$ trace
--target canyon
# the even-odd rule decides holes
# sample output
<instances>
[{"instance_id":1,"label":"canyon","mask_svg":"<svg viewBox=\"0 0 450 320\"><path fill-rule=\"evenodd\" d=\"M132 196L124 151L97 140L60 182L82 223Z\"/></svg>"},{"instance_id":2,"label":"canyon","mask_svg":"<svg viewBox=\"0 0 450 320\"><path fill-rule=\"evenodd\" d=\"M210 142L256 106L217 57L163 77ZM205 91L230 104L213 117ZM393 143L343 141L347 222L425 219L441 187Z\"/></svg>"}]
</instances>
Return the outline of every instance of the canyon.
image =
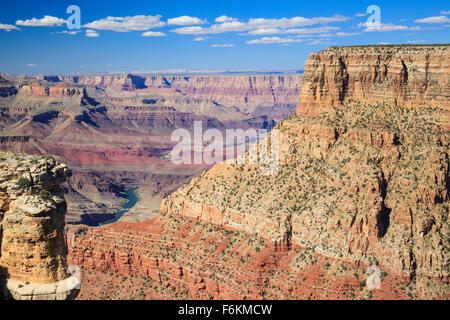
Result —
<instances>
[{"instance_id":1,"label":"canyon","mask_svg":"<svg viewBox=\"0 0 450 320\"><path fill-rule=\"evenodd\" d=\"M141 202L124 219L131 221L142 221L158 214L161 201L166 196L210 166L174 166L167 157L175 144L171 139L171 133L178 128L192 130L195 121L201 121L205 130L212 128L222 131L232 128L258 128L271 129L281 119L294 113L301 84L301 74L275 75L197 75L141 77L129 74L117 76L13 76L3 74L0 80L0 150L39 155L51 154L69 166L68 182L63 186L68 204L67 223L95 225L110 219L124 201L124 191L138 186Z\"/></svg>"},{"instance_id":2,"label":"canyon","mask_svg":"<svg viewBox=\"0 0 450 320\"><path fill-rule=\"evenodd\" d=\"M159 216L140 223L121 222L100 228L70 226L67 232L70 262L83 267L81 299L205 299L449 299L449 231L448 227L449 189L449 112L448 107L450 55L448 44L431 46L364 46L332 48L311 55L306 63L300 99L296 113L274 126L279 131L280 167L275 175L260 175L260 165L229 163L217 164L164 198ZM380 270L381 289L372 291L367 285L373 269ZM270 135L264 143L273 143Z\"/></svg>"},{"instance_id":3,"label":"canyon","mask_svg":"<svg viewBox=\"0 0 450 320\"><path fill-rule=\"evenodd\" d=\"M70 171L52 157L43 158L6 153L0 162L0 175L8 187L0 193L2 226L0 265L13 279L40 282L65 281L66 265L79 267L81 288L78 299L448 299L450 291L449 240L449 140L450 45L376 46L334 47L309 55L303 76L154 76L69 76L13 77L5 75L0 82L1 148L21 153L51 154L71 167ZM196 120L202 121L204 127L224 130L238 126L271 129L274 133L257 142L240 158L214 165L175 165L165 158L173 146L169 133L176 128L191 129ZM16 244L25 224L56 245L47 246L54 251L38 256L49 261L46 268L26 269L21 264L43 265L38 258L22 256L17 262L12 252L22 252ZM96 226L109 219L123 201L122 191L137 187L141 202L116 223ZM279 158L275 173L261 174L261 170L272 163L251 163L251 151L278 144ZM61 222L65 208L63 193L68 202L67 226ZM23 173L33 185L18 187ZM375 269L378 273L379 288L371 287ZM21 290L13 280L8 288L12 293ZM57 299L57 284L51 297ZM289 97L295 93L294 108ZM59 188L67 174L68 182ZM36 241L25 236L25 243Z\"/></svg>"}]
</instances>

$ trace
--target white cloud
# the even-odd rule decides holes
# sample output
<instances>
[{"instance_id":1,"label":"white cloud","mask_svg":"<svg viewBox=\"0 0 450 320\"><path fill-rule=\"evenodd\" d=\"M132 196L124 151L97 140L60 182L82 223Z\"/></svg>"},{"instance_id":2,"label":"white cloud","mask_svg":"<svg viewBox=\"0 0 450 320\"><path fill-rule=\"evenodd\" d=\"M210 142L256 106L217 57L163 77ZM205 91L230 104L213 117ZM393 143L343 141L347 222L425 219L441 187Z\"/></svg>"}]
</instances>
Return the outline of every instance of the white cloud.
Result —
<instances>
[{"instance_id":1,"label":"white cloud","mask_svg":"<svg viewBox=\"0 0 450 320\"><path fill-rule=\"evenodd\" d=\"M449 23L450 22L450 18L449 18L445 16L435 16L433 17L429 17L421 19L415 20L416 23L437 24Z\"/></svg>"},{"instance_id":2,"label":"white cloud","mask_svg":"<svg viewBox=\"0 0 450 320\"><path fill-rule=\"evenodd\" d=\"M215 44L211 45L211 47L235 47L235 45L233 44Z\"/></svg>"},{"instance_id":3,"label":"white cloud","mask_svg":"<svg viewBox=\"0 0 450 320\"><path fill-rule=\"evenodd\" d=\"M283 32L281 29L277 28L264 28L260 29L252 30L245 34L243 35L269 35L278 34L282 34Z\"/></svg>"},{"instance_id":4,"label":"white cloud","mask_svg":"<svg viewBox=\"0 0 450 320\"><path fill-rule=\"evenodd\" d=\"M324 26L326 27L310 28L303 28L281 29L277 28L259 29L253 30L241 35L265 35L286 34L299 34L297 35L306 34L324 33L338 30L341 28L336 27Z\"/></svg>"},{"instance_id":5,"label":"white cloud","mask_svg":"<svg viewBox=\"0 0 450 320\"><path fill-rule=\"evenodd\" d=\"M201 25L206 23L206 21L198 18L196 17L185 16L181 16L176 18L168 19L167 24L170 25L188 26L191 25Z\"/></svg>"},{"instance_id":6,"label":"white cloud","mask_svg":"<svg viewBox=\"0 0 450 320\"><path fill-rule=\"evenodd\" d=\"M225 15L223 15L215 19L215 22L219 23L228 22L236 21L239 19L235 18L229 17Z\"/></svg>"},{"instance_id":7,"label":"white cloud","mask_svg":"<svg viewBox=\"0 0 450 320\"><path fill-rule=\"evenodd\" d=\"M446 10L442 10L441 12L440 10L440 14L446 15L450 15L450 10L444 11Z\"/></svg>"},{"instance_id":8,"label":"white cloud","mask_svg":"<svg viewBox=\"0 0 450 320\"><path fill-rule=\"evenodd\" d=\"M98 33L94 30L87 29L85 35L88 37L94 38L99 37L99 33Z\"/></svg>"},{"instance_id":9,"label":"white cloud","mask_svg":"<svg viewBox=\"0 0 450 320\"><path fill-rule=\"evenodd\" d=\"M109 17L102 19L94 21L83 26L83 27L98 30L109 30L119 32L138 31L142 31L165 26L167 24L161 20L161 15L154 16L136 15L138 16L116 17Z\"/></svg>"},{"instance_id":10,"label":"white cloud","mask_svg":"<svg viewBox=\"0 0 450 320\"><path fill-rule=\"evenodd\" d=\"M64 34L75 35L81 32L82 31L74 31L76 30L72 31L64 30L65 31L55 32L51 32L54 34Z\"/></svg>"},{"instance_id":11,"label":"white cloud","mask_svg":"<svg viewBox=\"0 0 450 320\"><path fill-rule=\"evenodd\" d=\"M37 67L37 64L26 64L26 67Z\"/></svg>"},{"instance_id":12,"label":"white cloud","mask_svg":"<svg viewBox=\"0 0 450 320\"><path fill-rule=\"evenodd\" d=\"M340 22L349 20L351 18L336 15L331 17L321 17L309 18L299 17L275 19L255 18L250 18L247 22L233 21L227 21L222 23L214 24L209 27L198 27L200 26L178 28L170 31L180 34L202 35L205 34L217 34L221 33L245 31L260 29L272 29L277 28L284 29L307 26L311 26L317 24L324 24L332 22Z\"/></svg>"},{"instance_id":13,"label":"white cloud","mask_svg":"<svg viewBox=\"0 0 450 320\"><path fill-rule=\"evenodd\" d=\"M363 34L358 32L354 33L339 32L335 34L339 37L347 37L360 35Z\"/></svg>"},{"instance_id":14,"label":"white cloud","mask_svg":"<svg viewBox=\"0 0 450 320\"><path fill-rule=\"evenodd\" d=\"M391 23L381 23L379 27L373 26L366 23L361 23L357 25L359 26L357 27L366 27L365 32L386 32L395 31L408 30L408 27L406 26L399 25L395 25Z\"/></svg>"},{"instance_id":15,"label":"white cloud","mask_svg":"<svg viewBox=\"0 0 450 320\"><path fill-rule=\"evenodd\" d=\"M311 42L307 44L312 45L316 45L323 44L325 43L319 40L314 40Z\"/></svg>"},{"instance_id":16,"label":"white cloud","mask_svg":"<svg viewBox=\"0 0 450 320\"><path fill-rule=\"evenodd\" d=\"M148 31L142 34L143 37L165 37L166 35L166 34L162 32L158 32Z\"/></svg>"},{"instance_id":17,"label":"white cloud","mask_svg":"<svg viewBox=\"0 0 450 320\"><path fill-rule=\"evenodd\" d=\"M276 37L264 37L260 39L251 40L246 42L248 44L279 44L292 43L305 41L301 39L286 38Z\"/></svg>"},{"instance_id":18,"label":"white cloud","mask_svg":"<svg viewBox=\"0 0 450 320\"><path fill-rule=\"evenodd\" d=\"M366 13L357 13L356 12L355 17L364 17L368 14Z\"/></svg>"},{"instance_id":19,"label":"white cloud","mask_svg":"<svg viewBox=\"0 0 450 320\"><path fill-rule=\"evenodd\" d=\"M296 34L300 35L305 34L327 33L328 32L339 30L341 28L337 27L325 26L326 27L310 28L299 28L289 29L285 30L284 34Z\"/></svg>"},{"instance_id":20,"label":"white cloud","mask_svg":"<svg viewBox=\"0 0 450 320\"><path fill-rule=\"evenodd\" d=\"M17 27L13 25L7 24L1 24L0 22L0 30L4 30L8 32L12 30L16 30L20 31L21 30Z\"/></svg>"},{"instance_id":21,"label":"white cloud","mask_svg":"<svg viewBox=\"0 0 450 320\"><path fill-rule=\"evenodd\" d=\"M426 42L426 40L408 40L407 43L410 44L422 44Z\"/></svg>"},{"instance_id":22,"label":"white cloud","mask_svg":"<svg viewBox=\"0 0 450 320\"><path fill-rule=\"evenodd\" d=\"M203 37L199 36L201 37L197 37L192 40L194 41L204 41L208 39L208 37Z\"/></svg>"},{"instance_id":23,"label":"white cloud","mask_svg":"<svg viewBox=\"0 0 450 320\"><path fill-rule=\"evenodd\" d=\"M25 20L18 20L16 21L16 25L24 26L28 26L32 27L37 26L43 26L48 27L61 26L66 23L66 20L60 18L47 15L40 19L34 18Z\"/></svg>"},{"instance_id":24,"label":"white cloud","mask_svg":"<svg viewBox=\"0 0 450 320\"><path fill-rule=\"evenodd\" d=\"M446 26L444 25L445 26L433 27L424 27L418 26L410 27L409 30L414 31L432 30L438 30L443 29L441 28Z\"/></svg>"}]
</instances>

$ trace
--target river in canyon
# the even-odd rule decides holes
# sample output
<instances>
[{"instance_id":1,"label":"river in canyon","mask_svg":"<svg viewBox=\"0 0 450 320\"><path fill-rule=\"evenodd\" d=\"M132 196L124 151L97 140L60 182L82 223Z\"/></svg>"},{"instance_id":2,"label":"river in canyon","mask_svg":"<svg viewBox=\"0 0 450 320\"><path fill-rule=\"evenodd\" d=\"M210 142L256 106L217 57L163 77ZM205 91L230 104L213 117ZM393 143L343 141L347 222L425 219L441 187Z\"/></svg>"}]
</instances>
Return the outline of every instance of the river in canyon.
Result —
<instances>
[{"instance_id":1,"label":"river in canyon","mask_svg":"<svg viewBox=\"0 0 450 320\"><path fill-rule=\"evenodd\" d=\"M116 222L126 213L137 204L139 200L139 196L137 192L137 188L130 188L132 189L127 189L125 192L127 198L127 202L123 204L121 208L114 214L114 218L100 223L99 225L102 226L110 224Z\"/></svg>"}]
</instances>

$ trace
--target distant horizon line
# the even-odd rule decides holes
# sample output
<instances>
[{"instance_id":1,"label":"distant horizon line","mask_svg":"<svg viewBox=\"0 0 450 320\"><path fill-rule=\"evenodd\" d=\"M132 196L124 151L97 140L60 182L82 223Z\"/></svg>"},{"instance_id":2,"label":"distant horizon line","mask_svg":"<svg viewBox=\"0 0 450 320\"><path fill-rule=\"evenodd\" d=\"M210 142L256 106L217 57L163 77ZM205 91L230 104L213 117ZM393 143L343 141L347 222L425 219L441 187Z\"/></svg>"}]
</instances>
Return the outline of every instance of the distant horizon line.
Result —
<instances>
[{"instance_id":1,"label":"distant horizon line","mask_svg":"<svg viewBox=\"0 0 450 320\"><path fill-rule=\"evenodd\" d=\"M20 77L22 76L37 77L67 76L122 76L127 75L146 76L169 75L237 75L241 74L245 75L252 74L299 74L303 73L304 69L247 69L225 70L205 70L183 69L169 69L165 70L157 70L139 71L137 70L129 72L125 71L112 71L65 73L57 74L59 73L47 73L25 74L26 73L19 74L15 74L3 72L0 72L0 76L5 75Z\"/></svg>"}]
</instances>

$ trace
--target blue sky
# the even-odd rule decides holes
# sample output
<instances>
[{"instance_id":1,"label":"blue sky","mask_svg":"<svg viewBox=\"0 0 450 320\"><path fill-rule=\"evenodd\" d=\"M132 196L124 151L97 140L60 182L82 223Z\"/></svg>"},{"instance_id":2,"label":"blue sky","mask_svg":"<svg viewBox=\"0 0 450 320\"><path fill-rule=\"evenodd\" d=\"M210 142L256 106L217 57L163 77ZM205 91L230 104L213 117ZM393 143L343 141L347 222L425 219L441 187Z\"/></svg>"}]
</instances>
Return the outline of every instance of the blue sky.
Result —
<instances>
[{"instance_id":1,"label":"blue sky","mask_svg":"<svg viewBox=\"0 0 450 320\"><path fill-rule=\"evenodd\" d=\"M391 43L449 43L450 33L450 6L448 1L327 1L282 1L242 1L229 0L225 1L82 1L72 0L68 1L10 1L2 3L0 15L0 71L15 74L65 74L89 72L126 72L177 69L206 70L248 70L301 69L310 53L334 45L349 45ZM65 21L70 15L66 13L67 7L74 4L81 8L81 29L74 32L68 29ZM366 9L373 4L379 6L381 13L381 29L371 30L365 24L369 16Z\"/></svg>"}]
</instances>

